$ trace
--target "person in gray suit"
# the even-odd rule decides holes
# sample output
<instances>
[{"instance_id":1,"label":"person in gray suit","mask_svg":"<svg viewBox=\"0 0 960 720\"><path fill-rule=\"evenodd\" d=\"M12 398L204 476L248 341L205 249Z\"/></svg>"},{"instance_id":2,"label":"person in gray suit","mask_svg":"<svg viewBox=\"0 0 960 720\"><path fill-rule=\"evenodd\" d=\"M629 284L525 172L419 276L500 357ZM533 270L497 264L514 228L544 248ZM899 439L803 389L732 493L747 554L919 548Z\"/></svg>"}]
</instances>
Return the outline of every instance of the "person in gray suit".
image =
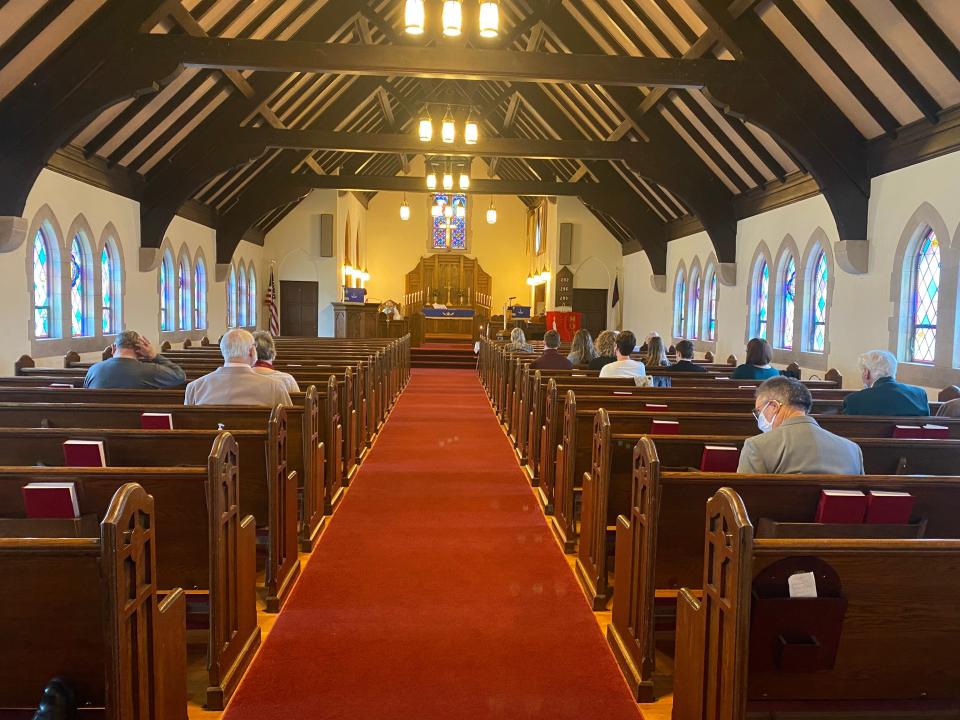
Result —
<instances>
[{"instance_id":1,"label":"person in gray suit","mask_svg":"<svg viewBox=\"0 0 960 720\"><path fill-rule=\"evenodd\" d=\"M249 405L270 406L281 405L292 406L292 400L282 382L270 376L257 373L252 369L258 359L253 334L241 329L231 329L224 334L219 344L224 360L224 365L216 370L189 383L186 388L184 405Z\"/></svg>"},{"instance_id":2,"label":"person in gray suit","mask_svg":"<svg viewBox=\"0 0 960 720\"><path fill-rule=\"evenodd\" d=\"M739 460L738 473L775 474L843 474L864 475L862 451L859 446L851 441L824 430L809 414L812 407L812 395L800 381L782 376L769 379L756 389L754 412L762 434L746 439Z\"/></svg>"}]
</instances>

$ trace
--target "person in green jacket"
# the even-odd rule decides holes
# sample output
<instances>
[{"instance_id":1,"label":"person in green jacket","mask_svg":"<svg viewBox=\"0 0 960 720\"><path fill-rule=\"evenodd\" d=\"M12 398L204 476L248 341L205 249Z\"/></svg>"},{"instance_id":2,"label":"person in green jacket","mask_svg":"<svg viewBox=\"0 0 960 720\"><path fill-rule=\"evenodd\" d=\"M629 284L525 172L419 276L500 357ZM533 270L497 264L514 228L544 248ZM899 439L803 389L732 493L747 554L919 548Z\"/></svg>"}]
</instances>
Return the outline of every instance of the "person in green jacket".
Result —
<instances>
[{"instance_id":1,"label":"person in green jacket","mask_svg":"<svg viewBox=\"0 0 960 720\"><path fill-rule=\"evenodd\" d=\"M738 366L731 375L732 379L753 380L764 380L779 376L780 372L769 364L772 359L772 350L770 345L766 340L759 338L752 338L748 343L746 349L746 362Z\"/></svg>"},{"instance_id":2,"label":"person in green jacket","mask_svg":"<svg viewBox=\"0 0 960 720\"><path fill-rule=\"evenodd\" d=\"M857 359L865 389L849 394L844 401L842 412L849 415L911 416L930 416L930 409L926 391L919 387L896 382L898 362L893 354L884 350L870 350Z\"/></svg>"}]
</instances>

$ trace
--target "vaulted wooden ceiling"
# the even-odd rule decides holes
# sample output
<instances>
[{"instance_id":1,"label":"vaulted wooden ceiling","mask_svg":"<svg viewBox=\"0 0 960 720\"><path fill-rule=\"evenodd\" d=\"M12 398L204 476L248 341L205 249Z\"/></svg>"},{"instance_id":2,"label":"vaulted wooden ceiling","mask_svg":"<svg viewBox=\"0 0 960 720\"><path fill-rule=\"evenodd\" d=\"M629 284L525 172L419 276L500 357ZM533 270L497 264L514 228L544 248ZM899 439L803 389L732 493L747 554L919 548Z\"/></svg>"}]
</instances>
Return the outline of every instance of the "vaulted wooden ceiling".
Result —
<instances>
[{"instance_id":1,"label":"vaulted wooden ceiling","mask_svg":"<svg viewBox=\"0 0 960 720\"><path fill-rule=\"evenodd\" d=\"M142 246L156 249L177 211L217 227L219 263L227 262L241 237L261 238L315 186L365 191L422 187L422 178L402 178L419 148L411 141L425 101L469 105L480 120L492 182L477 187L528 196L554 194L578 195L630 252L645 248L656 273L663 273L667 241L702 228L709 232L721 263L734 263L737 219L822 191L834 213L842 242L865 242L870 177L957 147L960 117L960 8L949 0L501 0L501 35L481 40L467 23L465 36L451 41L430 30L418 39L403 33L403 0L8 0L0 8L0 215L19 216L33 180L43 166L100 180L141 202ZM464 17L476 16L476 0L466 0ZM534 61L554 53L552 68ZM426 2L438 15L440 2Z\"/></svg>"}]
</instances>

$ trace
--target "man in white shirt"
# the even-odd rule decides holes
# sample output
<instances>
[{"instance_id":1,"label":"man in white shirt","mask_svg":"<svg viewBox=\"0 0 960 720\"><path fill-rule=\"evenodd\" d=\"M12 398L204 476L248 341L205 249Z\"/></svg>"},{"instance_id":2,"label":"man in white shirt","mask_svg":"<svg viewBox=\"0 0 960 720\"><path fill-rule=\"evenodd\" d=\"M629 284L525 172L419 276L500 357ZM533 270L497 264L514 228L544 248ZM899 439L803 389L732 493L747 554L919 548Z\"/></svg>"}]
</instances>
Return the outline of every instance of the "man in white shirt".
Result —
<instances>
[{"instance_id":1,"label":"man in white shirt","mask_svg":"<svg viewBox=\"0 0 960 720\"><path fill-rule=\"evenodd\" d=\"M253 335L258 359L254 367L255 372L271 377L282 382L289 393L297 393L301 390L296 380L291 374L274 369L273 364L277 354L275 344L271 335L264 331L255 331Z\"/></svg>"},{"instance_id":2,"label":"man in white shirt","mask_svg":"<svg viewBox=\"0 0 960 720\"><path fill-rule=\"evenodd\" d=\"M220 342L220 349L225 361L223 366L208 374L189 383L185 393L184 405L255 405L272 407L278 404L292 406L291 399L283 384L269 376L259 374L252 370L257 358L254 338L247 330L231 329L224 334Z\"/></svg>"},{"instance_id":3,"label":"man in white shirt","mask_svg":"<svg viewBox=\"0 0 960 720\"><path fill-rule=\"evenodd\" d=\"M637 378L646 376L645 367L642 362L631 359L630 354L634 351L636 344L636 336L630 331L621 331L617 337L615 349L616 361L605 365L600 371L600 378L617 377L630 377Z\"/></svg>"}]
</instances>

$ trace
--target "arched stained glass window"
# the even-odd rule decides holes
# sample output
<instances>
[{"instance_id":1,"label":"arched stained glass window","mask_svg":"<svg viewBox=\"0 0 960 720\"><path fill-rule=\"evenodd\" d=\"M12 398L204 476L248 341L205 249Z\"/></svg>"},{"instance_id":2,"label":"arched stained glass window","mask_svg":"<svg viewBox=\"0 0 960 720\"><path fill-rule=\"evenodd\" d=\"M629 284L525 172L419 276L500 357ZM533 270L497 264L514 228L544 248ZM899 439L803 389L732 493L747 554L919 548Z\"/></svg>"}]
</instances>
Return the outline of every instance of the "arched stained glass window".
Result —
<instances>
[{"instance_id":1,"label":"arched stained glass window","mask_svg":"<svg viewBox=\"0 0 960 720\"><path fill-rule=\"evenodd\" d=\"M675 283L674 312L674 337L683 337L686 318L686 284L684 275L682 270L678 272Z\"/></svg>"},{"instance_id":2,"label":"arched stained glass window","mask_svg":"<svg viewBox=\"0 0 960 720\"><path fill-rule=\"evenodd\" d=\"M83 336L91 334L91 323L89 319L88 305L86 297L86 291L90 275L89 254L86 249L83 239L77 233L71 243L70 271L71 331L72 336Z\"/></svg>"},{"instance_id":3,"label":"arched stained glass window","mask_svg":"<svg viewBox=\"0 0 960 720\"><path fill-rule=\"evenodd\" d=\"M708 296L707 339L711 341L716 341L717 309L718 292L717 281L717 277L715 272L711 272L707 281L708 287Z\"/></svg>"},{"instance_id":4,"label":"arched stained glass window","mask_svg":"<svg viewBox=\"0 0 960 720\"><path fill-rule=\"evenodd\" d=\"M441 212L439 215L432 217L432 249L441 249L466 250L466 221L467 199L465 194L453 194L438 193L433 196L434 205L442 202L445 207L448 203L452 208L452 217L448 218Z\"/></svg>"},{"instance_id":5,"label":"arched stained glass window","mask_svg":"<svg viewBox=\"0 0 960 720\"><path fill-rule=\"evenodd\" d=\"M235 266L231 266L227 284L227 321L228 327L237 327L237 279Z\"/></svg>"},{"instance_id":6,"label":"arched stained glass window","mask_svg":"<svg viewBox=\"0 0 960 720\"><path fill-rule=\"evenodd\" d=\"M912 290L911 321L911 361L922 363L934 363L935 354L941 262L941 257L939 241L933 230L929 229L920 242L914 260Z\"/></svg>"},{"instance_id":7,"label":"arched stained glass window","mask_svg":"<svg viewBox=\"0 0 960 720\"><path fill-rule=\"evenodd\" d=\"M192 316L191 304L192 296L190 285L191 275L189 261L185 256L180 259L178 266L177 288L178 292L179 324L179 329L183 330L187 330L191 329Z\"/></svg>"},{"instance_id":8,"label":"arched stained glass window","mask_svg":"<svg viewBox=\"0 0 960 720\"><path fill-rule=\"evenodd\" d=\"M252 265L248 270L248 322L250 327L255 327L257 323L257 289L256 276Z\"/></svg>"},{"instance_id":9,"label":"arched stained glass window","mask_svg":"<svg viewBox=\"0 0 960 720\"><path fill-rule=\"evenodd\" d=\"M755 304L755 315L754 336L766 340L767 332L768 301L769 299L769 267L766 261L763 259L757 273L754 292Z\"/></svg>"},{"instance_id":10,"label":"arched stained glass window","mask_svg":"<svg viewBox=\"0 0 960 720\"><path fill-rule=\"evenodd\" d=\"M167 332L175 330L174 314L175 306L175 298L174 285L175 277L173 260L168 250L164 254L159 270L161 330Z\"/></svg>"},{"instance_id":11,"label":"arched stained glass window","mask_svg":"<svg viewBox=\"0 0 960 720\"><path fill-rule=\"evenodd\" d=\"M823 352L825 348L827 298L829 278L829 270L825 252L821 249L816 258L812 277L813 285L813 292L811 312L811 330L810 349L815 352Z\"/></svg>"},{"instance_id":12,"label":"arched stained glass window","mask_svg":"<svg viewBox=\"0 0 960 720\"><path fill-rule=\"evenodd\" d=\"M39 339L50 338L53 334L53 314L52 310L53 284L52 262L49 243L42 230L38 230L35 236L33 248L33 272L34 336Z\"/></svg>"},{"instance_id":13,"label":"arched stained glass window","mask_svg":"<svg viewBox=\"0 0 960 720\"><path fill-rule=\"evenodd\" d=\"M237 300L237 322L239 327L246 327L248 324L247 319L248 296L247 298L247 281L244 269L242 265L238 273Z\"/></svg>"},{"instance_id":14,"label":"arched stained glass window","mask_svg":"<svg viewBox=\"0 0 960 720\"><path fill-rule=\"evenodd\" d=\"M118 319L117 306L118 294L116 290L119 285L119 270L116 265L116 252L113 248L111 241L107 240L102 247L100 259L102 331L103 335L111 335L118 332Z\"/></svg>"},{"instance_id":15,"label":"arched stained glass window","mask_svg":"<svg viewBox=\"0 0 960 720\"><path fill-rule=\"evenodd\" d=\"M692 282L692 315L689 336L693 338L699 338L701 334L702 310L702 291L701 276L698 270L696 271Z\"/></svg>"},{"instance_id":16,"label":"arched stained glass window","mask_svg":"<svg viewBox=\"0 0 960 720\"><path fill-rule=\"evenodd\" d=\"M792 350L794 325L796 294L796 269L794 257L790 254L784 267L781 292L782 296L781 341L783 348Z\"/></svg>"},{"instance_id":17,"label":"arched stained glass window","mask_svg":"<svg viewBox=\"0 0 960 720\"><path fill-rule=\"evenodd\" d=\"M198 329L206 328L206 285L205 264L202 257L197 257L194 270L194 283L193 287L194 295L194 326Z\"/></svg>"}]
</instances>

